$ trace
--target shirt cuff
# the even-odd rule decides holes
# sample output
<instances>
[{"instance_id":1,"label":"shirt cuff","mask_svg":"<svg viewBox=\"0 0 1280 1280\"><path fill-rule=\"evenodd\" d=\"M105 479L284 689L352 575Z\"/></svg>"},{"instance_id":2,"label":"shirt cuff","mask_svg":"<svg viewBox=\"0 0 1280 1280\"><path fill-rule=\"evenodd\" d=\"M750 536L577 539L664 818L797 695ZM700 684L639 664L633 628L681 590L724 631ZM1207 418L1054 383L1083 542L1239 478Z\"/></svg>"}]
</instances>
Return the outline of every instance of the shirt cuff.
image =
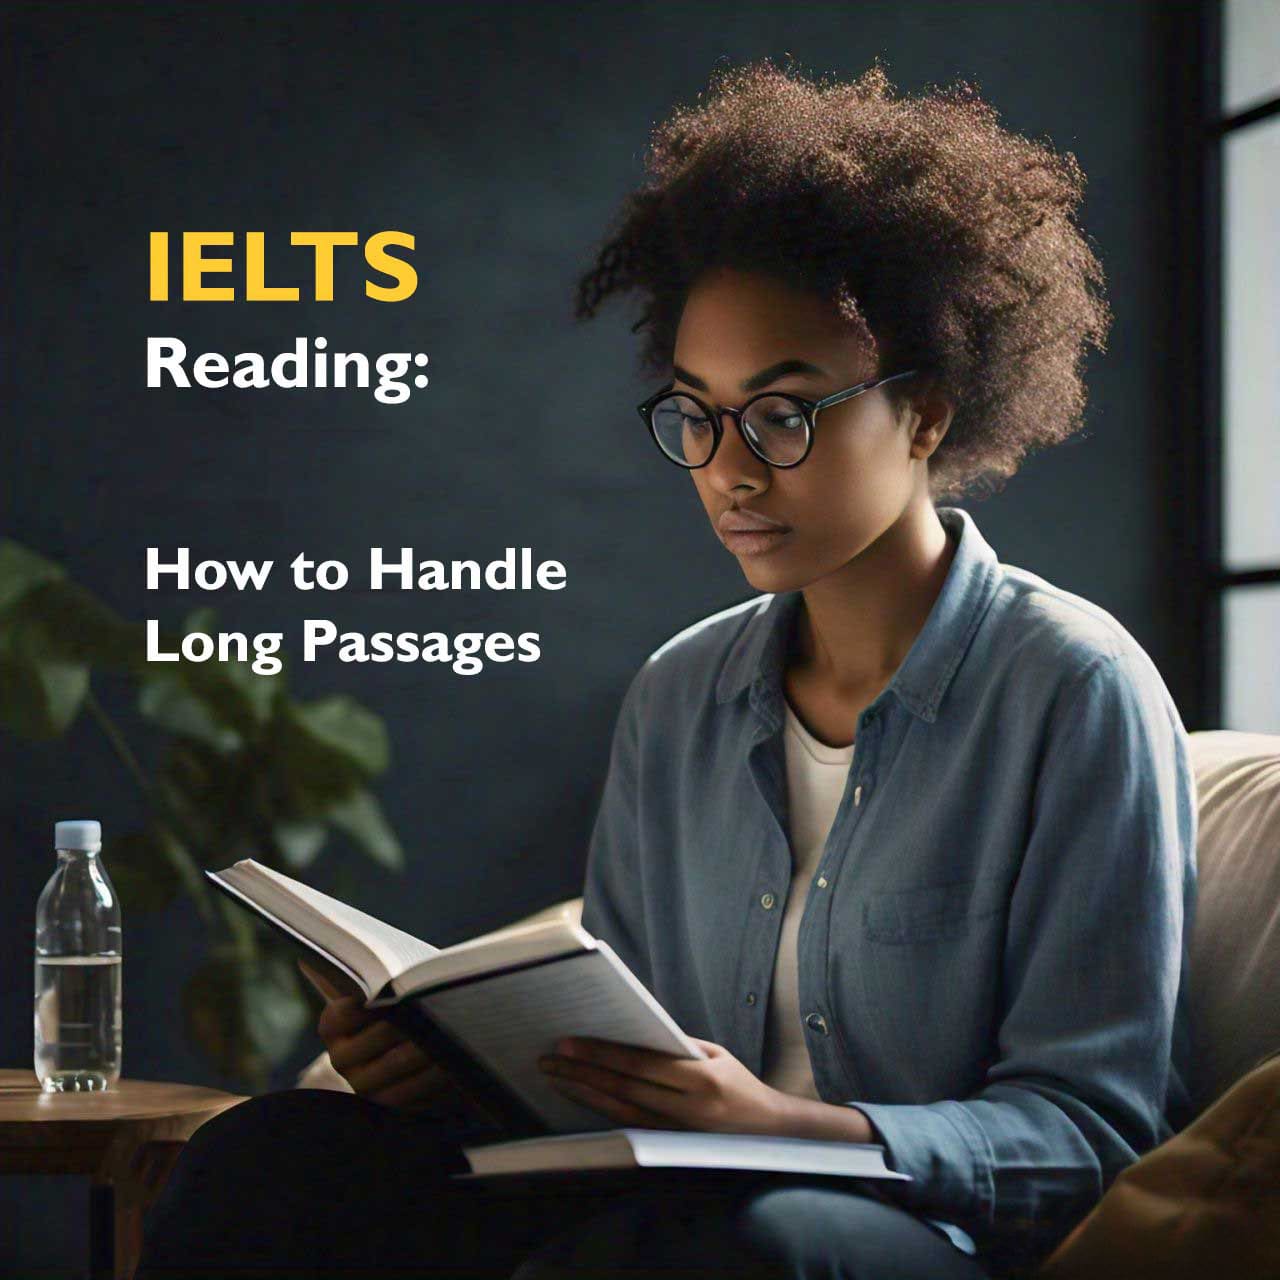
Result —
<instances>
[{"instance_id":1,"label":"shirt cuff","mask_svg":"<svg viewBox=\"0 0 1280 1280\"><path fill-rule=\"evenodd\" d=\"M884 1144L886 1161L893 1170L909 1175L913 1181L894 1185L904 1203L990 1221L994 1205L993 1158L985 1136L957 1101L945 1101L929 1104L880 1104L856 1100L846 1103L864 1113L876 1132L873 1140Z\"/></svg>"}]
</instances>

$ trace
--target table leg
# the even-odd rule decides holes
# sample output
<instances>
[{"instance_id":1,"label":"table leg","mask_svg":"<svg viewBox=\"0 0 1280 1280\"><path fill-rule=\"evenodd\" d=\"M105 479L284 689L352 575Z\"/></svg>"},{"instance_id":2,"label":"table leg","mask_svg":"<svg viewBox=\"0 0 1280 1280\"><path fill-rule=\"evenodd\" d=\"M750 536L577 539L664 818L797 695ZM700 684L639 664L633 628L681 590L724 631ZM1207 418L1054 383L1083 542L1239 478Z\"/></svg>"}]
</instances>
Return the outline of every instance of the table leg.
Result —
<instances>
[{"instance_id":1,"label":"table leg","mask_svg":"<svg viewBox=\"0 0 1280 1280\"><path fill-rule=\"evenodd\" d=\"M90 1184L89 1263L89 1280L114 1280L115 1262L115 1189L112 1184L95 1182Z\"/></svg>"},{"instance_id":2,"label":"table leg","mask_svg":"<svg viewBox=\"0 0 1280 1280\"><path fill-rule=\"evenodd\" d=\"M90 1280L131 1280L141 1254L145 1212L156 1200L185 1143L175 1141L154 1141L140 1146L134 1154L127 1172L109 1181L91 1183L90 1192Z\"/></svg>"}]
</instances>

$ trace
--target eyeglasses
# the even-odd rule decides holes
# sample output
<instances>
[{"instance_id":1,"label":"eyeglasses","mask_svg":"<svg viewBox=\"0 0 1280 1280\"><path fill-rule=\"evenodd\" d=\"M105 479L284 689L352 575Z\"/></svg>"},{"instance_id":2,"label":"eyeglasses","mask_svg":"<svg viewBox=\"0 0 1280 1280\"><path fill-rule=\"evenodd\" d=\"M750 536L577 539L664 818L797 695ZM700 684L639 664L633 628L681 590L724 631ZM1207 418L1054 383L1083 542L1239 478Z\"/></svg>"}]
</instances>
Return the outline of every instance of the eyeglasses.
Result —
<instances>
[{"instance_id":1,"label":"eyeglasses","mask_svg":"<svg viewBox=\"0 0 1280 1280\"><path fill-rule=\"evenodd\" d=\"M869 380L815 401L790 394L765 392L751 398L739 409L724 406L710 406L696 396L664 388L637 407L660 451L673 463L689 470L707 465L717 451L723 436L722 415L730 415L751 452L773 468L789 468L799 465L808 455L813 443L816 413L884 384L918 373L914 369L887 377Z\"/></svg>"}]
</instances>

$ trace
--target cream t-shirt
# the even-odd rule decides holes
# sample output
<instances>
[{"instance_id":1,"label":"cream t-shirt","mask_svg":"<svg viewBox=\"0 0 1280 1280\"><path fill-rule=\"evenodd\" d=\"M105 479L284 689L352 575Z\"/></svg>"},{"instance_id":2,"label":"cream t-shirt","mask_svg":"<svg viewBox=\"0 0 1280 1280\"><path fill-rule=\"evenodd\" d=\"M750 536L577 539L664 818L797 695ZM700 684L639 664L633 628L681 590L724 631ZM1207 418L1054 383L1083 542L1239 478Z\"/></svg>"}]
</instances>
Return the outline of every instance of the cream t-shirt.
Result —
<instances>
[{"instance_id":1,"label":"cream t-shirt","mask_svg":"<svg viewBox=\"0 0 1280 1280\"><path fill-rule=\"evenodd\" d=\"M809 887L813 879L851 767L855 744L833 748L812 736L784 698L785 716L784 736L789 807L790 840L793 852L793 880L783 915L768 1010L761 1080L782 1092L819 1099L810 1064L798 996L796 938Z\"/></svg>"}]
</instances>

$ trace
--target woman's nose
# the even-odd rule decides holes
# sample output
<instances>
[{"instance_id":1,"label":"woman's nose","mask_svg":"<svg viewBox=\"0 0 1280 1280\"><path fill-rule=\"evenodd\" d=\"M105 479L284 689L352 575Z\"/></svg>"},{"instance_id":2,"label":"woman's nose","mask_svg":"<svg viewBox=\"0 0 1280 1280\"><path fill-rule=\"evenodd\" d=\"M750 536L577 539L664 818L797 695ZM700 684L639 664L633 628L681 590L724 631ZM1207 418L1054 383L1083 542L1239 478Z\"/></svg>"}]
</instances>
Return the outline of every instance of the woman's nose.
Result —
<instances>
[{"instance_id":1,"label":"woman's nose","mask_svg":"<svg viewBox=\"0 0 1280 1280\"><path fill-rule=\"evenodd\" d=\"M720 445L705 469L709 481L727 493L746 481L756 489L767 483L769 467L748 448L733 414L726 411L721 413L719 418L723 431Z\"/></svg>"}]
</instances>

